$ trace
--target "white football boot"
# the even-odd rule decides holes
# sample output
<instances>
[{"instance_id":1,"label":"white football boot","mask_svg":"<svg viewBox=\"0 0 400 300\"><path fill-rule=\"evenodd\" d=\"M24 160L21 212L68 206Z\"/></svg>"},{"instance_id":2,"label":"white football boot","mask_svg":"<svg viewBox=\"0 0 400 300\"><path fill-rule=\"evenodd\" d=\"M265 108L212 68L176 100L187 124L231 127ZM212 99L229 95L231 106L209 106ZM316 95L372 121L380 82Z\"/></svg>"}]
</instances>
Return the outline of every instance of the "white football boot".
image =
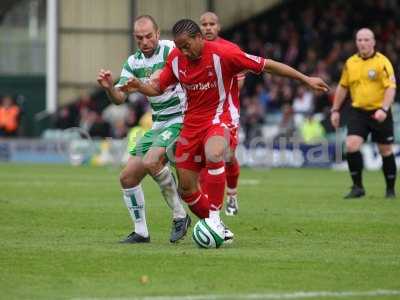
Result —
<instances>
[{"instance_id":1,"label":"white football boot","mask_svg":"<svg viewBox=\"0 0 400 300\"><path fill-rule=\"evenodd\" d=\"M234 237L234 233L221 221L221 223L224 228L225 235L224 242L225 243L229 244L233 242Z\"/></svg>"}]
</instances>

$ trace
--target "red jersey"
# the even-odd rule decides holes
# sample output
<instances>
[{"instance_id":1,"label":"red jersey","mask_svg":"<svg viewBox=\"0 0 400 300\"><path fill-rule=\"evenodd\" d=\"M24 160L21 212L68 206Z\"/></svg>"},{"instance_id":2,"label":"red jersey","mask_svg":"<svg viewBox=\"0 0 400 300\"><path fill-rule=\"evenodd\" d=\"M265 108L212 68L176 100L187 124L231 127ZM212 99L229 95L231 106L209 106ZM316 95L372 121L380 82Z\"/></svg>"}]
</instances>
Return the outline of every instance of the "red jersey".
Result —
<instances>
[{"instance_id":1,"label":"red jersey","mask_svg":"<svg viewBox=\"0 0 400 300\"><path fill-rule=\"evenodd\" d=\"M240 80L244 79L244 75L245 74L241 73L234 76L233 81L232 87L228 95L228 104L232 126L237 127L238 127L240 114L239 112L240 108L239 99L239 80ZM240 48L238 45L231 42L220 37L218 37L215 41L215 42L226 45L234 47Z\"/></svg>"},{"instance_id":2,"label":"red jersey","mask_svg":"<svg viewBox=\"0 0 400 300\"><path fill-rule=\"evenodd\" d=\"M229 93L232 88L236 74L249 70L258 73L262 72L266 59L245 53L236 45L223 44L216 42L204 41L204 46L201 57L195 60L190 60L176 47L169 56L160 76L159 82L161 91L164 91L166 88L179 82L186 91L187 99L187 106L184 119L184 127L189 127L194 129L217 124L224 124L229 127L232 126L229 108Z\"/></svg>"}]
</instances>

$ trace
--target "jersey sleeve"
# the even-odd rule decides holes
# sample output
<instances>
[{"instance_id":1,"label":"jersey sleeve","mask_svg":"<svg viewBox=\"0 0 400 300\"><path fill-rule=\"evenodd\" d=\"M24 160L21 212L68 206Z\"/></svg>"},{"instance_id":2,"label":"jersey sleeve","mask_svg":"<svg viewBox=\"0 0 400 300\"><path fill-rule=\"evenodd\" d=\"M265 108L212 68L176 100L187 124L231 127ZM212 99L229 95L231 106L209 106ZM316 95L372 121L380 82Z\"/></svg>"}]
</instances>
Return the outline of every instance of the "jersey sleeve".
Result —
<instances>
[{"instance_id":1,"label":"jersey sleeve","mask_svg":"<svg viewBox=\"0 0 400 300\"><path fill-rule=\"evenodd\" d=\"M166 61L168 57L168 55L172 52L175 47L175 43L173 41L169 40L163 40L159 42L162 43L163 47L163 60Z\"/></svg>"},{"instance_id":2,"label":"jersey sleeve","mask_svg":"<svg viewBox=\"0 0 400 300\"><path fill-rule=\"evenodd\" d=\"M348 68L347 64L349 64L346 62L342 71L341 77L339 83L342 86L346 88L349 86L349 79Z\"/></svg>"},{"instance_id":3,"label":"jersey sleeve","mask_svg":"<svg viewBox=\"0 0 400 300\"><path fill-rule=\"evenodd\" d=\"M170 49L170 53L174 47L175 49L175 45L174 41L170 40L163 40L164 45L169 47Z\"/></svg>"},{"instance_id":4,"label":"jersey sleeve","mask_svg":"<svg viewBox=\"0 0 400 300\"><path fill-rule=\"evenodd\" d=\"M236 75L236 74L248 71L254 72L254 73L258 74L262 72L266 63L266 59L261 57L248 54L244 52L238 47L229 47L228 51L224 53L224 57L228 68L232 73Z\"/></svg>"},{"instance_id":5,"label":"jersey sleeve","mask_svg":"<svg viewBox=\"0 0 400 300\"><path fill-rule=\"evenodd\" d=\"M120 87L124 85L129 78L133 78L134 76L134 72L131 66L131 63L133 58L131 57L129 57L124 64L121 72L119 80L115 86L116 87Z\"/></svg>"},{"instance_id":6,"label":"jersey sleeve","mask_svg":"<svg viewBox=\"0 0 400 300\"><path fill-rule=\"evenodd\" d=\"M173 51L168 57L167 61L164 67L161 72L161 73L159 77L159 86L161 91L162 91L166 90L169 86L174 85L178 83L178 80L175 75L173 71L172 63L173 59L177 59Z\"/></svg>"},{"instance_id":7,"label":"jersey sleeve","mask_svg":"<svg viewBox=\"0 0 400 300\"><path fill-rule=\"evenodd\" d=\"M396 88L396 80L393 67L389 60L386 58L385 58L383 63L383 67L382 82L384 87L387 88Z\"/></svg>"}]
</instances>

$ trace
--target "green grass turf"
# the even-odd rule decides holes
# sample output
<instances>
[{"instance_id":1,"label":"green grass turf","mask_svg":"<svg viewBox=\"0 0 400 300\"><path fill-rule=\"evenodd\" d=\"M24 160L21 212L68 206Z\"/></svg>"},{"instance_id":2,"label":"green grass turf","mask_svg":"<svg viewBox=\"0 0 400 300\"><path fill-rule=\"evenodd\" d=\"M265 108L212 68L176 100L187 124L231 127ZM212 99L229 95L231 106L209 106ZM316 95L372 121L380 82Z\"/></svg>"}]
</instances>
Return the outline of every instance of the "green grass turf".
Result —
<instances>
[{"instance_id":1,"label":"green grass turf","mask_svg":"<svg viewBox=\"0 0 400 300\"><path fill-rule=\"evenodd\" d=\"M384 199L384 182L380 172L367 172L364 177L368 195L362 200L345 201L342 197L349 187L348 173L325 170L286 169L266 170L242 169L240 189L240 215L233 218L223 217L237 237L231 246L215 250L197 249L189 237L176 246L169 243L170 213L155 184L149 178L144 181L144 189L147 200L147 216L152 242L145 245L121 245L116 242L131 231L131 222L122 200L118 180L119 169L114 168L0 164L0 299L63 299L95 297L108 298L159 295L239 294L304 291L367 291L379 289L400 290L400 199L389 201ZM144 284L139 281L142 275L148 276L149 282Z\"/></svg>"}]
</instances>

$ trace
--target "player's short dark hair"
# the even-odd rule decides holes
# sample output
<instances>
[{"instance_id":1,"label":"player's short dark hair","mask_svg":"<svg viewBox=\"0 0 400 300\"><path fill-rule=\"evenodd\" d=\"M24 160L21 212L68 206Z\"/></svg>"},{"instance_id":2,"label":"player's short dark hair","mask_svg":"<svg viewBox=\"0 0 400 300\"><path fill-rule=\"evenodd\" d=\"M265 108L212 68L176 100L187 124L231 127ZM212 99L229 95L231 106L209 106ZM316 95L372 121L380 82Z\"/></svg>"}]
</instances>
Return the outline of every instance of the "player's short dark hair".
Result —
<instances>
[{"instance_id":1,"label":"player's short dark hair","mask_svg":"<svg viewBox=\"0 0 400 300\"><path fill-rule=\"evenodd\" d=\"M136 16L134 23L136 23L138 21L142 19L146 19L151 21L155 30L157 31L159 28L157 23L153 17L149 15L141 15L137 17Z\"/></svg>"},{"instance_id":2,"label":"player's short dark hair","mask_svg":"<svg viewBox=\"0 0 400 300\"><path fill-rule=\"evenodd\" d=\"M185 33L192 37L196 36L198 33L202 35L201 30L198 24L194 21L190 19L181 19L175 23L172 29L172 33L174 37L175 37L183 33Z\"/></svg>"}]
</instances>

